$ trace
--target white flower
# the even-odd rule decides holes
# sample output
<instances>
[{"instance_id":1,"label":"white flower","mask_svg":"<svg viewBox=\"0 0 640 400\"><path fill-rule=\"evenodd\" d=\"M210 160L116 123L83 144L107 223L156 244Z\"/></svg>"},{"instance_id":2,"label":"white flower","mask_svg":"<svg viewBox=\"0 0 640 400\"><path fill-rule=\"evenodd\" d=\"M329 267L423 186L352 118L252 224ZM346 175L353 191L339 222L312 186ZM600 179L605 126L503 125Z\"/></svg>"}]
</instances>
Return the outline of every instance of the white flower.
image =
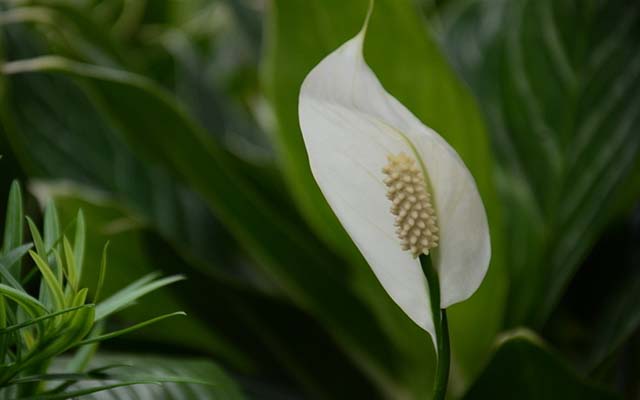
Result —
<instances>
[{"instance_id":1,"label":"white flower","mask_svg":"<svg viewBox=\"0 0 640 400\"><path fill-rule=\"evenodd\" d=\"M384 89L362 57L366 25L361 32L325 58L309 74L302 85L299 101L299 118L312 172L327 201L373 270L383 287L409 317L434 337L434 331L427 286L417 254L430 252L440 280L442 309L471 297L479 286L487 271L491 252L487 217L473 177L456 152L443 138L416 118L412 113Z\"/></svg>"}]
</instances>

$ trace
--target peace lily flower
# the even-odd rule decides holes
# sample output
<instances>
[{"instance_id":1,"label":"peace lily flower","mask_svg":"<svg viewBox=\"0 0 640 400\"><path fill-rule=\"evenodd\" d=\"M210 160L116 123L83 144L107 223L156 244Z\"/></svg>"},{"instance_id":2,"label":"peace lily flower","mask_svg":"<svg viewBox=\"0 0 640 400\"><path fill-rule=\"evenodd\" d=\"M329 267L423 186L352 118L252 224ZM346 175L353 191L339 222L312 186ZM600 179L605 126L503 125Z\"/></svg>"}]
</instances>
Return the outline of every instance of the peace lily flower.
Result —
<instances>
[{"instance_id":1,"label":"peace lily flower","mask_svg":"<svg viewBox=\"0 0 640 400\"><path fill-rule=\"evenodd\" d=\"M299 99L299 119L313 175L329 204L389 295L413 321L428 332L436 343L436 328L430 308L429 288L418 256L429 254L440 281L440 308L444 309L469 297L475 292L486 274L490 257L490 240L486 213L473 177L454 149L437 133L426 126L404 106L384 89L364 60L363 49L366 25L359 34L326 57L307 76L302 86Z\"/></svg>"}]
</instances>

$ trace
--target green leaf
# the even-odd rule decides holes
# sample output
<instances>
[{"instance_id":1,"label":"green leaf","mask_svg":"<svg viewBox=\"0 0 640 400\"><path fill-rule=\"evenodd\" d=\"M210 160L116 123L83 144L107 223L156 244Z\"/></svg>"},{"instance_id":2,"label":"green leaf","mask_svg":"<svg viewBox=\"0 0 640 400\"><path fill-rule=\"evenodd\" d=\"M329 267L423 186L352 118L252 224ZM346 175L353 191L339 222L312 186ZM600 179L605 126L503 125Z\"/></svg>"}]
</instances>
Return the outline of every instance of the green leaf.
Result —
<instances>
[{"instance_id":1,"label":"green leaf","mask_svg":"<svg viewBox=\"0 0 640 400\"><path fill-rule=\"evenodd\" d=\"M105 334L104 334L86 339L78 344L83 345L106 340L120 336L134 331L163 320L172 317L180 315L181 316L186 316L186 312L178 311L153 318L123 329Z\"/></svg>"},{"instance_id":2,"label":"green leaf","mask_svg":"<svg viewBox=\"0 0 640 400\"><path fill-rule=\"evenodd\" d=\"M76 229L74 239L73 253L75 261L76 267L76 275L79 282L81 280L84 260L85 245L86 231L84 215L81 208L78 212L76 219Z\"/></svg>"},{"instance_id":3,"label":"green leaf","mask_svg":"<svg viewBox=\"0 0 640 400\"><path fill-rule=\"evenodd\" d=\"M619 0L600 2L590 1L579 7L572 1L535 1L521 0L497 2L474 1L452 1L439 17L443 31L443 42L459 71L473 89L488 120L495 150L501 166L500 176L510 242L508 260L512 279L507 324L513 326L523 323L540 326L545 322L587 253L611 218L619 197L637 198L640 188L630 180L638 162L640 151L638 108L640 104L640 43L637 39L640 16L640 4Z\"/></svg>"},{"instance_id":4,"label":"green leaf","mask_svg":"<svg viewBox=\"0 0 640 400\"><path fill-rule=\"evenodd\" d=\"M31 326L40 322L54 318L60 315L71 313L85 307L91 307L94 305L86 304L75 306L58 311L46 314L36 318L31 319L27 321L17 324L12 325L5 328L0 328L0 334L7 334L11 332L15 331Z\"/></svg>"},{"instance_id":5,"label":"green leaf","mask_svg":"<svg viewBox=\"0 0 640 400\"><path fill-rule=\"evenodd\" d=\"M480 370L501 323L506 293L506 274L503 256L504 248L500 210L492 175L494 166L487 133L478 107L468 90L456 77L434 41L424 27L411 1L397 0L376 0L365 43L365 58L386 89L406 106L426 124L440 133L459 153L475 177L488 213L491 230L493 258L489 273L479 291L468 301L455 306L450 311L453 350L461 385ZM311 175L298 122L298 95L303 79L320 60L358 32L362 26L369 0L349 1L332 0L319 2L300 2L274 1L270 11L264 79L277 116L277 139L284 161L289 182L299 206L318 233L337 248L352 254L357 252L329 210ZM415 357L416 371L432 368L433 362L414 350L421 345L419 338L413 338L417 342L406 346L407 357ZM387 316L391 311L388 305L377 305L390 329L397 328L397 342L408 343L406 328ZM379 303L385 294L377 290L367 289L369 301ZM376 286L365 266L358 268L369 276L360 278L367 287ZM361 264L360 256L350 256Z\"/></svg>"},{"instance_id":6,"label":"green leaf","mask_svg":"<svg viewBox=\"0 0 640 400\"><path fill-rule=\"evenodd\" d=\"M16 265L25 254L29 251L32 246L31 244L25 244L10 251L4 254L0 255L0 275L6 283L18 290L25 292L24 288L22 286L10 272L9 266Z\"/></svg>"},{"instance_id":7,"label":"green leaf","mask_svg":"<svg viewBox=\"0 0 640 400\"><path fill-rule=\"evenodd\" d=\"M352 353L359 354L355 359L367 365L367 370L376 369L382 374L393 364L392 357L387 350L390 344L366 306L347 287L343 275L347 272L340 260L317 243L281 197L265 196L263 189L273 184L262 170L247 165L212 141L207 135L165 92L143 77L122 71L83 64L57 57L43 57L4 64L4 72L9 74L32 72L61 72L72 77L85 79L95 100L136 150L156 160L202 195L216 214L259 263L302 308L311 310L322 320L331 325L327 329ZM363 361L364 357L371 359L371 363ZM332 297L325 296L331 290ZM301 259L305 265L301 268Z\"/></svg>"},{"instance_id":8,"label":"green leaf","mask_svg":"<svg viewBox=\"0 0 640 400\"><path fill-rule=\"evenodd\" d=\"M539 343L539 339L533 338L531 333L523 334L517 333L505 339L501 343L484 371L463 398L464 400L505 399L537 400L541 399L550 400L600 400L619 399L615 395L585 382L577 376L562 359Z\"/></svg>"},{"instance_id":9,"label":"green leaf","mask_svg":"<svg viewBox=\"0 0 640 400\"><path fill-rule=\"evenodd\" d=\"M44 216L43 236L45 249L48 252L56 246L56 250L60 252L62 250L59 244L61 233L59 219L56 206L54 201L50 201L45 207ZM62 267L56 265L56 269Z\"/></svg>"},{"instance_id":10,"label":"green leaf","mask_svg":"<svg viewBox=\"0 0 640 400\"><path fill-rule=\"evenodd\" d=\"M92 362L92 368L103 366L127 364L131 367L117 367L109 368L108 374L114 376L116 381L113 385L128 386L119 388L102 386L110 390L105 395L124 400L131 399L148 398L174 400L211 399L239 400L245 398L239 387L222 369L212 362L204 360L173 358L149 357L135 355L119 354L117 355L98 355ZM72 386L64 392L54 395L38 397L44 399L63 399L82 395L82 399L92 399L103 398L99 396L92 396L101 386L82 381Z\"/></svg>"},{"instance_id":11,"label":"green leaf","mask_svg":"<svg viewBox=\"0 0 640 400\"><path fill-rule=\"evenodd\" d=\"M93 302L96 303L100 300L100 295L104 284L107 268L109 242L107 241L103 247L100 265L94 298L93 297Z\"/></svg>"},{"instance_id":12,"label":"green leaf","mask_svg":"<svg viewBox=\"0 0 640 400\"><path fill-rule=\"evenodd\" d=\"M27 216L26 219L29 227L33 242L35 246L36 251L40 257L44 258L48 258L46 249L43 241L39 231L37 227L31 218Z\"/></svg>"},{"instance_id":13,"label":"green leaf","mask_svg":"<svg viewBox=\"0 0 640 400\"><path fill-rule=\"evenodd\" d=\"M92 196L85 197L80 190L52 191L64 222L72 219L78 208L82 208L91 223L87 225L87 260L99 260L105 241L109 241L109 268L103 291L106 296L129 284L133 279L155 270L161 270L169 274L181 272L188 276L187 280L177 285L150 294L141 299L136 306L118 312L111 321L123 326L131 321L139 321L168 310L179 309L187 311L189 318L166 320L118 339L135 348L142 344L149 345L149 337L158 345L212 354L238 371L247 372L280 370L291 380L297 382L310 393L323 393L330 398L348 394L377 398L373 385L367 378L315 320L281 299L259 293L216 276L200 274L192 267L148 226L141 226L134 217L114 203ZM96 264L96 268L86 268L85 284L94 289L99 272ZM312 339L314 346L307 346Z\"/></svg>"},{"instance_id":14,"label":"green leaf","mask_svg":"<svg viewBox=\"0 0 640 400\"><path fill-rule=\"evenodd\" d=\"M172 276L155 280L144 277L99 303L96 308L96 322L121 309L131 305L139 298L162 287L184 279L186 278L182 276Z\"/></svg>"},{"instance_id":15,"label":"green leaf","mask_svg":"<svg viewBox=\"0 0 640 400\"><path fill-rule=\"evenodd\" d=\"M64 295L62 289L62 284L54 274L49 264L45 261L36 253L32 251L28 251L41 273L43 278L41 288L46 287L51 294L54 308L53 311L64 309L65 303Z\"/></svg>"},{"instance_id":16,"label":"green leaf","mask_svg":"<svg viewBox=\"0 0 640 400\"><path fill-rule=\"evenodd\" d=\"M6 285L0 283L0 294L1 294L14 301L20 305L30 316L35 318L47 313L46 308L36 299L26 293L23 292Z\"/></svg>"},{"instance_id":17,"label":"green leaf","mask_svg":"<svg viewBox=\"0 0 640 400\"><path fill-rule=\"evenodd\" d=\"M3 243L1 253L5 254L17 247L22 246L23 234L23 211L22 198L20 186L17 181L13 181L11 185L7 206L6 215L4 222L5 229L4 230ZM19 259L10 264L5 266L14 277L19 279L21 266Z\"/></svg>"},{"instance_id":18,"label":"green leaf","mask_svg":"<svg viewBox=\"0 0 640 400\"><path fill-rule=\"evenodd\" d=\"M175 179L156 165L145 162L133 153L104 115L99 113L76 83L61 75L38 75L9 76L1 75L0 82L4 95L0 99L0 117L3 123L3 132L26 172L31 176L70 180L108 192L121 200L123 205L135 211L140 218L151 223L167 238L193 254L200 262L195 265L210 273L222 273L237 280L237 247L219 223L211 215L203 201L190 190L176 183ZM4 35L7 57L23 58L49 52L45 41L23 26L12 26L9 35ZM80 9L73 18L87 21L86 10ZM59 51L61 44L54 41L51 47ZM88 53L99 53L102 49L88 49ZM39 192L34 189L34 194L39 198ZM133 55L140 53L137 47ZM48 39L56 35L43 36ZM66 28L65 21L59 21Z\"/></svg>"},{"instance_id":19,"label":"green leaf","mask_svg":"<svg viewBox=\"0 0 640 400\"><path fill-rule=\"evenodd\" d=\"M79 286L78 267L76 263L73 249L66 236L63 236L63 246L66 263L66 271L67 279L72 288L77 291ZM59 266L62 268L62 265Z\"/></svg>"},{"instance_id":20,"label":"green leaf","mask_svg":"<svg viewBox=\"0 0 640 400\"><path fill-rule=\"evenodd\" d=\"M593 372L598 367L608 360L609 357L621 349L625 341L637 333L640 326L640 291L640 274L635 271L632 277L625 277L626 280L616 292L617 292L604 308L602 313L602 317L598 319L597 329L592 333L594 340L594 344L593 349L586 362L586 371Z\"/></svg>"}]
</instances>

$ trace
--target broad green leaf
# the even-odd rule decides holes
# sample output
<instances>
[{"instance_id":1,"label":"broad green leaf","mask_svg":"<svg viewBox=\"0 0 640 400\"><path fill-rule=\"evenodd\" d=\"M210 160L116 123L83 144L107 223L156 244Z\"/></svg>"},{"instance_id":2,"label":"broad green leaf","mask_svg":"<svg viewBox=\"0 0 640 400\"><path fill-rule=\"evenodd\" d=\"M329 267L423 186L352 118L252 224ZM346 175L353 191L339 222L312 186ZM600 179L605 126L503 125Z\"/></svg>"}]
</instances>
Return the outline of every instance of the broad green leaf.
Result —
<instances>
[{"instance_id":1,"label":"broad green leaf","mask_svg":"<svg viewBox=\"0 0 640 400\"><path fill-rule=\"evenodd\" d=\"M492 179L493 165L488 139L480 113L471 95L454 74L435 43L423 26L411 1L379 1L375 4L365 43L365 58L386 89L424 122L442 135L459 153L475 177L489 215L493 248L493 260L487 277L480 290L468 301L452 308L450 313L454 359L459 369L459 388L478 371L500 326L506 286L505 268L503 260L502 225L495 187ZM362 0L345 3L340 1L300 2L274 1L270 11L268 46L264 74L268 91L276 112L278 145L290 184L299 206L319 234L347 253L353 254L355 250L327 206L311 176L297 117L297 103L300 86L305 76L321 59L359 31L369 2ZM416 370L428 369L432 361L422 359L412 361L418 363ZM415 347L421 345L418 337L407 349L407 356L415 355ZM397 340L408 344L406 329L398 329ZM377 299L386 295L367 288L369 299ZM368 277L359 277L365 286L378 286ZM378 305L379 312L389 314L388 306ZM383 315L391 329L398 323Z\"/></svg>"},{"instance_id":2,"label":"broad green leaf","mask_svg":"<svg viewBox=\"0 0 640 400\"><path fill-rule=\"evenodd\" d=\"M4 222L4 231L3 242L1 252L5 254L17 247L22 246L24 223L22 199L20 186L18 181L12 182L8 200L6 214ZM20 278L21 263L20 259L16 259L11 265L4 265L15 278Z\"/></svg>"},{"instance_id":3,"label":"broad green leaf","mask_svg":"<svg viewBox=\"0 0 640 400\"><path fill-rule=\"evenodd\" d=\"M9 74L32 72L59 72L88 82L87 90L93 95L95 100L136 150L158 161L201 194L237 239L243 243L264 269L302 308L310 310L329 325L327 329L346 347L356 354L358 360L371 359L367 366L381 373L393 364L392 357L386 350L389 344L367 307L350 292L341 276L348 272L338 259L317 243L288 206L279 203L281 198L266 197L260 186L271 183L261 178L259 170L245 164L213 142L164 91L146 79L128 72L87 65L56 57L44 57L4 64L4 72ZM365 336L361 335L362 330L369 333ZM331 290L332 297L325 296Z\"/></svg>"},{"instance_id":4,"label":"broad green leaf","mask_svg":"<svg viewBox=\"0 0 640 400\"><path fill-rule=\"evenodd\" d=\"M98 355L91 363L91 369L101 368L105 374L117 376L115 385L119 380L123 384L141 381L139 385L117 388L111 388L107 393L91 395L90 388L101 387L100 382L83 381L75 384L66 390L67 393L83 393L82 399L99 399L105 396L124 400L146 398L174 400L211 399L239 400L245 398L240 388L226 372L213 362L202 359L194 359L153 357L128 354ZM60 396L56 397L42 397L44 398L58 399L69 398ZM62 367L62 363L58 363L53 370ZM115 365L107 370L104 366ZM110 385L115 380L108 380ZM117 366L125 364L130 367ZM170 383L174 381L186 383Z\"/></svg>"},{"instance_id":5,"label":"broad green leaf","mask_svg":"<svg viewBox=\"0 0 640 400\"><path fill-rule=\"evenodd\" d=\"M640 188L631 173L637 171L640 149L638 109L640 105L639 4L620 0L580 4L567 0L522 0L493 2L481 0L451 1L439 16L443 42L456 67L477 96L489 123L494 149L499 160L501 187L510 242L508 256L511 278L507 324L513 326L523 323L540 326L546 321L584 257L611 217L620 197L637 198Z\"/></svg>"},{"instance_id":6,"label":"broad green leaf","mask_svg":"<svg viewBox=\"0 0 640 400\"><path fill-rule=\"evenodd\" d=\"M114 194L128 207L134 210L143 218L153 224L159 232L194 255L205 272L226 273L230 278L237 277L237 247L217 221L212 216L202 200L155 165L144 162L130 150L104 116L98 112L78 86L63 76L48 76L32 75L19 77L0 76L5 96L0 97L3 132L25 171L32 176L70 179ZM47 52L47 49L34 33L22 26L12 26L4 47L8 58L23 58ZM215 239L215 246L203 238ZM65 102L58 101L61 96Z\"/></svg>"},{"instance_id":7,"label":"broad green leaf","mask_svg":"<svg viewBox=\"0 0 640 400\"><path fill-rule=\"evenodd\" d=\"M101 298L107 297L133 280L155 270L161 270L168 274L186 273L187 280L143 297L136 306L117 313L109 320L122 327L171 310L186 310L188 318L164 320L148 329L132 333L121 338L135 348L141 344L148 344L150 336L156 343L190 351L197 350L212 354L241 371L253 371L260 376L274 370L282 371L309 393L331 397L364 395L369 398L377 398L374 387L315 320L280 299L256 293L245 287L238 287L226 280L200 274L170 249L170 245L154 235L148 226L141 226L136 219L108 199L89 196L79 189L57 192L51 184L48 192L55 197L63 223L72 219L78 208L82 208L87 218L87 265L82 284L94 290L99 274L99 261L106 241L110 241L107 276ZM311 340L315 346L308 346Z\"/></svg>"},{"instance_id":8,"label":"broad green leaf","mask_svg":"<svg viewBox=\"0 0 640 400\"><path fill-rule=\"evenodd\" d=\"M611 400L619 398L614 394L585 382L561 359L552 351L539 343L539 339L531 338L532 334L521 334L517 333L507 338L500 344L488 365L477 380L463 398L465 400L504 399L541 400Z\"/></svg>"},{"instance_id":9,"label":"broad green leaf","mask_svg":"<svg viewBox=\"0 0 640 400\"><path fill-rule=\"evenodd\" d=\"M47 29L50 34L50 40L55 44L58 50L68 55L111 65L120 63L124 58L121 51L110 36L102 29L97 29L93 16L69 4L62 2L56 2L32 0L29 6L17 7L9 9L0 14L0 24L7 25L29 23Z\"/></svg>"}]
</instances>

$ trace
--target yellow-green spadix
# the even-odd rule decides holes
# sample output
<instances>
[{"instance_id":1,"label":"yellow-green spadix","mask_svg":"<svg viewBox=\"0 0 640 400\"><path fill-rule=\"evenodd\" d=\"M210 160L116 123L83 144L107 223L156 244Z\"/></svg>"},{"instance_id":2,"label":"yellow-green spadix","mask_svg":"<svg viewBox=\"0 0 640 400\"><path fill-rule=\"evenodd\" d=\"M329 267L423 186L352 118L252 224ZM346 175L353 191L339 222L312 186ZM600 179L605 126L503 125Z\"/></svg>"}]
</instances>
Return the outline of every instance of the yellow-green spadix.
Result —
<instances>
[{"instance_id":1,"label":"yellow-green spadix","mask_svg":"<svg viewBox=\"0 0 640 400\"><path fill-rule=\"evenodd\" d=\"M455 150L437 133L424 124L396 99L385 90L362 56L366 26L361 32L322 60L307 76L301 88L299 100L299 118L313 176L330 206L390 296L414 322L434 336L433 320L430 311L428 288L417 255L429 252L439 275L441 291L441 307L446 308L471 296L479 286L485 276L490 260L490 237L485 210L473 177Z\"/></svg>"}]
</instances>

